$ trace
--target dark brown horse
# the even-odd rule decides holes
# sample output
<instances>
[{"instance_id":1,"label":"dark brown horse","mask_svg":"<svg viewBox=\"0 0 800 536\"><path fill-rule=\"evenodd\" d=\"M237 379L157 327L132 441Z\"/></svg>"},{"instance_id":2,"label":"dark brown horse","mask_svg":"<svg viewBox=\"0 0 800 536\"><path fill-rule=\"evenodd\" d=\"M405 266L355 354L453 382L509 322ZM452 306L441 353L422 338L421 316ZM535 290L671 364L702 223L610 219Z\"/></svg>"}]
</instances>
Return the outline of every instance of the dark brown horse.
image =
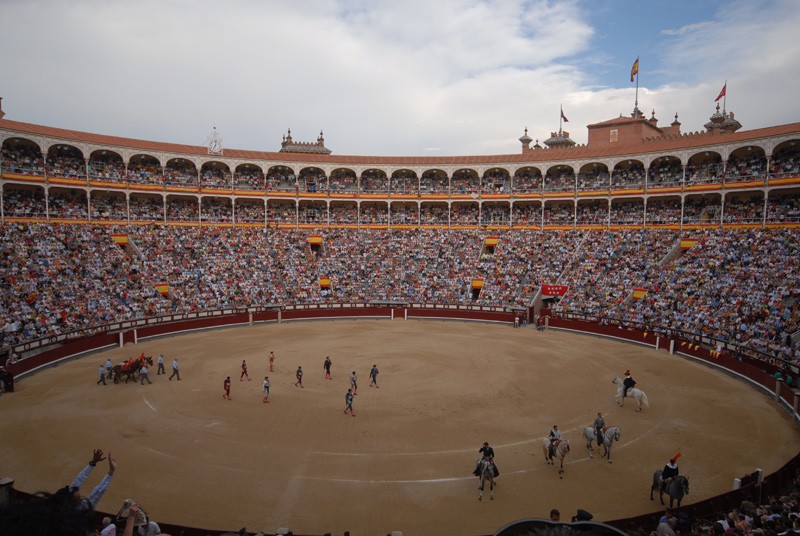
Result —
<instances>
[{"instance_id":1,"label":"dark brown horse","mask_svg":"<svg viewBox=\"0 0 800 536\"><path fill-rule=\"evenodd\" d=\"M118 364L112 367L111 375L115 384L120 382L119 381L124 377L126 385L131 378L135 382L137 381L136 374L142 367L145 363L149 366L153 366L153 360L151 356L146 356L142 355L126 366L126 364Z\"/></svg>"}]
</instances>

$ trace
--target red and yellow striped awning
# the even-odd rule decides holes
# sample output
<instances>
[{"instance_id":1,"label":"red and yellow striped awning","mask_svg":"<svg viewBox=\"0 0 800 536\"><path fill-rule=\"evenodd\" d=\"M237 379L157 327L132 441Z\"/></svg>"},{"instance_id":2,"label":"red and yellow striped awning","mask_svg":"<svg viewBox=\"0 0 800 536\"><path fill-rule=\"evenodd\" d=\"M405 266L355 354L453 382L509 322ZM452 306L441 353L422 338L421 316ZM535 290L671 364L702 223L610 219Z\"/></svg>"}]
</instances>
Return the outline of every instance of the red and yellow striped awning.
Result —
<instances>
[{"instance_id":1,"label":"red and yellow striped awning","mask_svg":"<svg viewBox=\"0 0 800 536\"><path fill-rule=\"evenodd\" d=\"M485 246L492 246L492 247L497 245L499 241L499 237L495 236L487 236L485 239Z\"/></svg>"},{"instance_id":2,"label":"red and yellow striped awning","mask_svg":"<svg viewBox=\"0 0 800 536\"><path fill-rule=\"evenodd\" d=\"M169 295L170 291L169 284L165 282L161 282L157 284L156 283L155 287L158 293L159 292L162 296L166 296Z\"/></svg>"},{"instance_id":3,"label":"red and yellow striped awning","mask_svg":"<svg viewBox=\"0 0 800 536\"><path fill-rule=\"evenodd\" d=\"M127 245L129 241L129 238L127 234L112 234L111 237L113 242L118 245L123 246Z\"/></svg>"},{"instance_id":4,"label":"red and yellow striped awning","mask_svg":"<svg viewBox=\"0 0 800 536\"><path fill-rule=\"evenodd\" d=\"M472 289L481 289L484 285L484 279L480 278L473 278L471 283Z\"/></svg>"},{"instance_id":5,"label":"red and yellow striped awning","mask_svg":"<svg viewBox=\"0 0 800 536\"><path fill-rule=\"evenodd\" d=\"M308 238L308 243L311 245L320 245L323 243L323 239L321 235L316 234L314 235L309 235Z\"/></svg>"},{"instance_id":6,"label":"red and yellow striped awning","mask_svg":"<svg viewBox=\"0 0 800 536\"><path fill-rule=\"evenodd\" d=\"M692 239L684 238L680 240L680 246L683 251L687 250L694 246L698 241L698 239Z\"/></svg>"}]
</instances>

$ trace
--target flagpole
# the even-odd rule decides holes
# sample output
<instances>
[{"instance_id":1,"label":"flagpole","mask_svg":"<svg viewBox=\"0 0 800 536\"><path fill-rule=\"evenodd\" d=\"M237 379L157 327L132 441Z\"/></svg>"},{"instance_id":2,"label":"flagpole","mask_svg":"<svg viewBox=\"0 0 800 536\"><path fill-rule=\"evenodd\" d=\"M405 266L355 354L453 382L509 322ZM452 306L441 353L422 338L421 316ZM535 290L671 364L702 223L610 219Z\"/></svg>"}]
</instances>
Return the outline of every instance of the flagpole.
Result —
<instances>
[{"instance_id":1,"label":"flagpole","mask_svg":"<svg viewBox=\"0 0 800 536\"><path fill-rule=\"evenodd\" d=\"M560 135L562 131L563 113L563 105L560 105L560 109L559 126L559 133Z\"/></svg>"},{"instance_id":2,"label":"flagpole","mask_svg":"<svg viewBox=\"0 0 800 536\"><path fill-rule=\"evenodd\" d=\"M636 83L635 104L635 112L638 111L638 86L639 88L638 81L638 74L639 70L637 67L636 78ZM637 56L637 60L636 60L638 63L639 58L638 54Z\"/></svg>"},{"instance_id":3,"label":"flagpole","mask_svg":"<svg viewBox=\"0 0 800 536\"><path fill-rule=\"evenodd\" d=\"M726 88L725 94L723 97L723 116L726 112L726 108L727 88L727 80L725 80L725 85L724 83L725 90Z\"/></svg>"}]
</instances>

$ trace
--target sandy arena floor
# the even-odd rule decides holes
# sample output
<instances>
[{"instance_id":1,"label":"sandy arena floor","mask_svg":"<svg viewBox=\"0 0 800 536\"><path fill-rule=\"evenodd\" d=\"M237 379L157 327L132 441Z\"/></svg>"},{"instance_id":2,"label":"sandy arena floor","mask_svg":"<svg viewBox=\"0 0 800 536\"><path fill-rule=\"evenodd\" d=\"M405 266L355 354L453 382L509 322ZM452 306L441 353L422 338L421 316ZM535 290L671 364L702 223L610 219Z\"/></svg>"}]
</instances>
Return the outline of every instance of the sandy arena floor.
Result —
<instances>
[{"instance_id":1,"label":"sandy arena floor","mask_svg":"<svg viewBox=\"0 0 800 536\"><path fill-rule=\"evenodd\" d=\"M136 498L156 521L210 528L272 531L286 525L299 534L351 531L352 536L383 535L401 529L407 536L490 534L513 519L545 516L555 506L567 518L581 507L601 521L655 511L661 506L648 500L651 475L679 450L681 473L690 477L689 503L730 490L734 478L760 467L771 473L797 452L800 432L774 402L737 380L686 359L634 345L566 333L486 324L398 319L288 323L210 331L150 340L66 363L19 381L17 392L0 398L0 476L12 476L18 489L52 491L70 482L98 447L115 454L119 470L98 509L115 512L126 497ZM144 351L147 355L165 354L168 375L173 356L180 359L182 382L170 381L151 370L152 385L95 385L98 365L110 356L115 363ZM590 460L580 434L599 410L623 433L613 448L611 465L598 456ZM483 440L492 443L501 473L493 501L478 502L477 478L470 476ZM563 481L544 460L540 441L556 422L572 445ZM647 395L651 406L638 414L630 404L617 408L611 378L629 368ZM343 414L344 398L353 369L360 375L355 418ZM267 373L272 381L271 404L262 404L261 381ZM368 371L374 363L380 368L379 389L368 387ZM227 374L233 379L232 402L222 399L222 382ZM329 354L333 361L333 380L324 380L323 359ZM239 382L241 359L248 361L252 381ZM304 369L304 390L293 386L296 367ZM267 356L271 349L277 354L276 370L269 374ZM99 468L82 491L87 492L100 480Z\"/></svg>"}]
</instances>

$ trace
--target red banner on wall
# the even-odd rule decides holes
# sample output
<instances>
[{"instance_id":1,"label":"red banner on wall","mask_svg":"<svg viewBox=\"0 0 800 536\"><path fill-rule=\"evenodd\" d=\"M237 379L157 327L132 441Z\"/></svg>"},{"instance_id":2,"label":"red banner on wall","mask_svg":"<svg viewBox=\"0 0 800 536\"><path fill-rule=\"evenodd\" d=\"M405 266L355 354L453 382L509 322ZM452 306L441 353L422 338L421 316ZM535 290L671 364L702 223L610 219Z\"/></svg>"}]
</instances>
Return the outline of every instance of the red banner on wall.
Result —
<instances>
[{"instance_id":1,"label":"red banner on wall","mask_svg":"<svg viewBox=\"0 0 800 536\"><path fill-rule=\"evenodd\" d=\"M563 297L567 292L569 287L566 285L542 284L541 289L541 294L543 298L556 297Z\"/></svg>"}]
</instances>

